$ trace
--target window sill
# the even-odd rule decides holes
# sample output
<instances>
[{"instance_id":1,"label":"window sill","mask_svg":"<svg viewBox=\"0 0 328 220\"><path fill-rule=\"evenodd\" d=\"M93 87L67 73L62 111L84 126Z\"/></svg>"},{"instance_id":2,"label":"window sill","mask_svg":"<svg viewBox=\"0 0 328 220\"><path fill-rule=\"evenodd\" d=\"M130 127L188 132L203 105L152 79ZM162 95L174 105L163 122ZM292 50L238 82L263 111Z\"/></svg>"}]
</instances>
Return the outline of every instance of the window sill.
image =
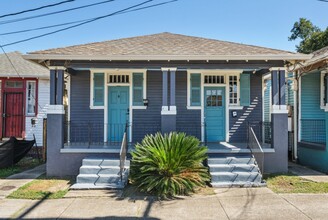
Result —
<instances>
[{"instance_id":1,"label":"window sill","mask_svg":"<svg viewBox=\"0 0 328 220\"><path fill-rule=\"evenodd\" d=\"M92 109L104 109L104 106L89 106L91 110Z\"/></svg>"},{"instance_id":2,"label":"window sill","mask_svg":"<svg viewBox=\"0 0 328 220\"><path fill-rule=\"evenodd\" d=\"M200 106L187 106L187 109L190 110L200 110L203 108Z\"/></svg>"},{"instance_id":3,"label":"window sill","mask_svg":"<svg viewBox=\"0 0 328 220\"><path fill-rule=\"evenodd\" d=\"M229 107L229 110L243 110L244 106L237 106L229 105L228 109Z\"/></svg>"},{"instance_id":4,"label":"window sill","mask_svg":"<svg viewBox=\"0 0 328 220\"><path fill-rule=\"evenodd\" d=\"M147 108L147 106L132 106L132 109L135 110L146 110Z\"/></svg>"}]
</instances>

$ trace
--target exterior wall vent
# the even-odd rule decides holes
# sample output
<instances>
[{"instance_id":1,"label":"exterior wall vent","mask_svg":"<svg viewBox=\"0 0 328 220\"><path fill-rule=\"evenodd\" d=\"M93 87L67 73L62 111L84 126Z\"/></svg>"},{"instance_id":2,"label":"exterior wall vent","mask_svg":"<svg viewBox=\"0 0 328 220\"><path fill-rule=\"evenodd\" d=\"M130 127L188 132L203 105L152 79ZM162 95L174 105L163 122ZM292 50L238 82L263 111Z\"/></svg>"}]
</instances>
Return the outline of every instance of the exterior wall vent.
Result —
<instances>
[{"instance_id":1,"label":"exterior wall vent","mask_svg":"<svg viewBox=\"0 0 328 220\"><path fill-rule=\"evenodd\" d=\"M225 77L222 75L205 75L204 79L204 83L207 84L224 84L225 82Z\"/></svg>"},{"instance_id":2,"label":"exterior wall vent","mask_svg":"<svg viewBox=\"0 0 328 220\"><path fill-rule=\"evenodd\" d=\"M116 83L122 83L129 84L130 79L129 75L124 75L120 74L120 75L113 74L109 74L108 77L108 82L109 84Z\"/></svg>"}]
</instances>

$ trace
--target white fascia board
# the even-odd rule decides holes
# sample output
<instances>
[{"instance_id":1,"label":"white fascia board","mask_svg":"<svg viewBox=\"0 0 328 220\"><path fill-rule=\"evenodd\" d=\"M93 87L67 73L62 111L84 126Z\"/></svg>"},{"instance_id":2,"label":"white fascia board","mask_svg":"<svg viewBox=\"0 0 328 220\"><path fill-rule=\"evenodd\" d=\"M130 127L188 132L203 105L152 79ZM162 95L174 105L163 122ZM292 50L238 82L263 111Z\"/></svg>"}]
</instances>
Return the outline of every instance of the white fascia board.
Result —
<instances>
[{"instance_id":1,"label":"white fascia board","mask_svg":"<svg viewBox=\"0 0 328 220\"><path fill-rule=\"evenodd\" d=\"M141 61L145 60L149 61L176 60L209 60L207 61L216 60L225 60L223 61L232 60L307 60L311 59L313 55L301 54L280 54L282 55L277 54L257 55L118 55L108 56L86 55L68 55L46 54L28 54L22 56L26 59L33 60L86 60L90 61L95 60L121 61L123 60L136 61Z\"/></svg>"},{"instance_id":2,"label":"white fascia board","mask_svg":"<svg viewBox=\"0 0 328 220\"><path fill-rule=\"evenodd\" d=\"M50 77L50 70L48 75L44 75L40 76L34 75L30 74L32 75L27 74L27 75L20 74L20 76L16 75L18 74L14 75L1 75L0 73L0 77L11 78L28 78L43 79L48 79L49 81Z\"/></svg>"}]
</instances>

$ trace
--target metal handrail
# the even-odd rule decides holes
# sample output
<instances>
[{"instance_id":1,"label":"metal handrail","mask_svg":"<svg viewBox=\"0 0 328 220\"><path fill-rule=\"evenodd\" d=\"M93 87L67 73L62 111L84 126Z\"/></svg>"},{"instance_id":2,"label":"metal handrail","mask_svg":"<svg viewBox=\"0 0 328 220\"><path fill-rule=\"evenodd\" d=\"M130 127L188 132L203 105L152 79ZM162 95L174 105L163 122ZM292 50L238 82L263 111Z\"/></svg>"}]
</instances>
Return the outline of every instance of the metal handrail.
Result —
<instances>
[{"instance_id":1,"label":"metal handrail","mask_svg":"<svg viewBox=\"0 0 328 220\"><path fill-rule=\"evenodd\" d=\"M264 153L262 148L258 140L252 127L250 125L248 128L248 148L250 149L251 153L255 159L261 173L263 174L264 168Z\"/></svg>"},{"instance_id":2,"label":"metal handrail","mask_svg":"<svg viewBox=\"0 0 328 220\"><path fill-rule=\"evenodd\" d=\"M126 124L126 126L123 136L120 152L120 173L121 183L123 180L123 174L125 166L126 157L128 149L127 136L127 132L128 124Z\"/></svg>"}]
</instances>

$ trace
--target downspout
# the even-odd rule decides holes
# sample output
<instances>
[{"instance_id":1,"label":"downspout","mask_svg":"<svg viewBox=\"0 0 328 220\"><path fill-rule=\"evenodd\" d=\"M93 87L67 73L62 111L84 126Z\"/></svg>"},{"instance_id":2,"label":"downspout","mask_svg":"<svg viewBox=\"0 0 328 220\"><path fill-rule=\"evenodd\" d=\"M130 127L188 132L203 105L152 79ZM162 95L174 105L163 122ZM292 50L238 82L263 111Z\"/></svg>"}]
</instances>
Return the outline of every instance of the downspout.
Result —
<instances>
[{"instance_id":1,"label":"downspout","mask_svg":"<svg viewBox=\"0 0 328 220\"><path fill-rule=\"evenodd\" d=\"M293 118L294 124L293 126L294 130L294 138L293 136L294 142L294 156L293 158L296 162L298 158L298 116L299 108L298 103L299 85L298 74L299 76L299 71L295 71L297 72L294 72L294 87L293 91L294 91L293 95L294 101L294 114Z\"/></svg>"}]
</instances>

